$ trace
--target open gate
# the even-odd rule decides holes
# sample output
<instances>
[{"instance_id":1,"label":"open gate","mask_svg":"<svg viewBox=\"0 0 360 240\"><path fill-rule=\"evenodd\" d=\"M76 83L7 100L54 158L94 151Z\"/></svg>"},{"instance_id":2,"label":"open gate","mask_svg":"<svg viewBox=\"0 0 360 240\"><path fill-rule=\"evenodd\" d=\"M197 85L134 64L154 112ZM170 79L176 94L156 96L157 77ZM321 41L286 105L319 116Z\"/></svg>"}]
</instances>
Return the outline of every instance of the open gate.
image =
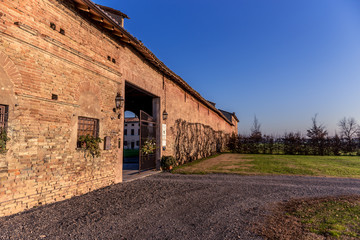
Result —
<instances>
[{"instance_id":1,"label":"open gate","mask_svg":"<svg viewBox=\"0 0 360 240\"><path fill-rule=\"evenodd\" d=\"M148 114L145 112L140 110L140 148L141 150L143 146L147 140L152 140L156 143L156 122L153 117ZM145 155L140 151L139 154L139 171L147 170L156 168L156 153Z\"/></svg>"}]
</instances>

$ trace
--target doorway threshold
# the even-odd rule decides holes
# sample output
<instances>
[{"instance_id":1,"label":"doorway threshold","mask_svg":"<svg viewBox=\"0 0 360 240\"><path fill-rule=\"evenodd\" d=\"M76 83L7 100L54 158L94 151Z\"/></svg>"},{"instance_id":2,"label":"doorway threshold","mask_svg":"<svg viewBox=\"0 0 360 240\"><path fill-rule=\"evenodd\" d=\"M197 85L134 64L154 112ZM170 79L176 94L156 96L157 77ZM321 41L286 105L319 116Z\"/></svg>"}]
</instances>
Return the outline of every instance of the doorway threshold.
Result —
<instances>
[{"instance_id":1,"label":"doorway threshold","mask_svg":"<svg viewBox=\"0 0 360 240\"><path fill-rule=\"evenodd\" d=\"M138 170L123 170L123 182L129 182L140 179L156 174L160 173L162 171L158 171L154 169L152 170L145 170L140 172L140 174Z\"/></svg>"}]
</instances>

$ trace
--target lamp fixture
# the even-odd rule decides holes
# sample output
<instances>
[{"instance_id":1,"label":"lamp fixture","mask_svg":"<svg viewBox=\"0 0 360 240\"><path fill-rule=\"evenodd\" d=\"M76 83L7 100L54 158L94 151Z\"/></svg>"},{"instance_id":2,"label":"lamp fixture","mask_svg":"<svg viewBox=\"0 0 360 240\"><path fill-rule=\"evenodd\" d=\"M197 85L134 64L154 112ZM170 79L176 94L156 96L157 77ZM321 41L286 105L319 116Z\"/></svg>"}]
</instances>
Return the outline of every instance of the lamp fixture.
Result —
<instances>
[{"instance_id":1,"label":"lamp fixture","mask_svg":"<svg viewBox=\"0 0 360 240\"><path fill-rule=\"evenodd\" d=\"M168 114L165 109L163 112L163 120L166 120L168 118Z\"/></svg>"},{"instance_id":2,"label":"lamp fixture","mask_svg":"<svg viewBox=\"0 0 360 240\"><path fill-rule=\"evenodd\" d=\"M124 99L120 94L119 92L118 92L115 99L115 103L116 109L120 109L122 108L124 103Z\"/></svg>"}]
</instances>

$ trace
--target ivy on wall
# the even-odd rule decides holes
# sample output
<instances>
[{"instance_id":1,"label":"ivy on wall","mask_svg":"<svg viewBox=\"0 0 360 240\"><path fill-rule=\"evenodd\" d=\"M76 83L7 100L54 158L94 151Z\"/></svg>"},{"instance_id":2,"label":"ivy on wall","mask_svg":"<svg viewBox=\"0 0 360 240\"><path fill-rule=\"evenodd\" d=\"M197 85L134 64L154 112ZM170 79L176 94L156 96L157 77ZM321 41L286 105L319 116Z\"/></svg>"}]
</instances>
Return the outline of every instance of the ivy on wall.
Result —
<instances>
[{"instance_id":1,"label":"ivy on wall","mask_svg":"<svg viewBox=\"0 0 360 240\"><path fill-rule=\"evenodd\" d=\"M225 150L230 135L225 133L222 131L216 131L209 126L203 124L197 123L190 123L178 118L175 123L175 125L171 129L175 137L175 142L174 149L175 157L178 164L183 164L198 159L210 156L217 152L220 152Z\"/></svg>"}]
</instances>

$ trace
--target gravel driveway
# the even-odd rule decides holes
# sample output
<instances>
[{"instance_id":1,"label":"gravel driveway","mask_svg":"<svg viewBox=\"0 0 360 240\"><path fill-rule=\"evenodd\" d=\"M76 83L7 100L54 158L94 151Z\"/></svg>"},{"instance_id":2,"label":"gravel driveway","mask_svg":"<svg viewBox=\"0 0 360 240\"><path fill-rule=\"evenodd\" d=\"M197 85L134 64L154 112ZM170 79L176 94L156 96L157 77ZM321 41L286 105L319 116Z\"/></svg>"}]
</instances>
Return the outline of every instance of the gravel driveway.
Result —
<instances>
[{"instance_id":1,"label":"gravel driveway","mask_svg":"<svg viewBox=\"0 0 360 240\"><path fill-rule=\"evenodd\" d=\"M348 179L282 176L249 176L227 175L174 175L162 173L132 182L115 185L72 199L46 206L37 208L24 213L0 219L0 239L261 239L247 230L256 219L266 214L266 208L269 204L295 198L351 194L360 194L360 180Z\"/></svg>"}]
</instances>

